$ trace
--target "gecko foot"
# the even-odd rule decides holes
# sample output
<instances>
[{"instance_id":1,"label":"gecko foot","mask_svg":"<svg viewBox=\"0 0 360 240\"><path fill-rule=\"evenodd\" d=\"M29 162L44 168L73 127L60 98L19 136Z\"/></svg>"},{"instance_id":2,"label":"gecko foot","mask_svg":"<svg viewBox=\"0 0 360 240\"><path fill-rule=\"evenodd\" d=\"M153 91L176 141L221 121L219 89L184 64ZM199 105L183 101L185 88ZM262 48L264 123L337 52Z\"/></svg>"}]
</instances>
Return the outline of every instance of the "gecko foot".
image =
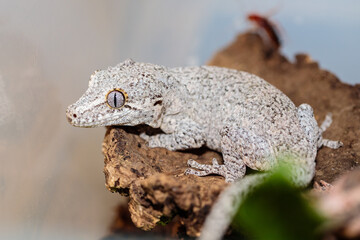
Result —
<instances>
[{"instance_id":1,"label":"gecko foot","mask_svg":"<svg viewBox=\"0 0 360 240\"><path fill-rule=\"evenodd\" d=\"M187 163L190 167L205 171L206 172L210 173L209 174L213 173L218 175L221 170L225 170L225 165L219 165L217 160L215 159L217 158L213 158L212 161L212 165L205 164L201 164L192 159L189 159Z\"/></svg>"},{"instance_id":2,"label":"gecko foot","mask_svg":"<svg viewBox=\"0 0 360 240\"><path fill-rule=\"evenodd\" d=\"M185 175L193 175L200 176L204 176L208 175L208 173L204 171L197 171L193 169L189 168L185 170Z\"/></svg>"},{"instance_id":3,"label":"gecko foot","mask_svg":"<svg viewBox=\"0 0 360 240\"><path fill-rule=\"evenodd\" d=\"M343 143L339 141L335 141L327 139L322 139L321 144L321 146L325 146L330 148L335 149L339 148L343 146ZM320 129L322 133L331 125L332 121L332 114L328 112L323 122L320 127Z\"/></svg>"},{"instance_id":4,"label":"gecko foot","mask_svg":"<svg viewBox=\"0 0 360 240\"><path fill-rule=\"evenodd\" d=\"M208 164L201 164L192 159L189 159L187 163L188 164L190 168L186 170L185 173L187 175L206 176L206 175L215 174L220 175L225 177L226 182L233 182L235 179L232 175L230 171L229 172L225 165L220 165L217 160L214 157L212 160L212 165ZM191 168L197 169L202 171L197 171Z\"/></svg>"},{"instance_id":5,"label":"gecko foot","mask_svg":"<svg viewBox=\"0 0 360 240\"><path fill-rule=\"evenodd\" d=\"M322 146L325 146L330 148L335 149L339 148L343 146L343 143L339 141L335 141L327 139L322 139Z\"/></svg>"}]
</instances>

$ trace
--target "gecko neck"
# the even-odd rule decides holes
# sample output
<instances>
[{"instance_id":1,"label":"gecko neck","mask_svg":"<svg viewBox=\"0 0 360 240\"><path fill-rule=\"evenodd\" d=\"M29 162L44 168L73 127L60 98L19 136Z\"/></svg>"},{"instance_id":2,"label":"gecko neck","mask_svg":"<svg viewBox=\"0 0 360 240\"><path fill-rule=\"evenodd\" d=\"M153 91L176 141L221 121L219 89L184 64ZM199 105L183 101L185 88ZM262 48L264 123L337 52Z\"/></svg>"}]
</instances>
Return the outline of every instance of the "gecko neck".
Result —
<instances>
[{"instance_id":1,"label":"gecko neck","mask_svg":"<svg viewBox=\"0 0 360 240\"><path fill-rule=\"evenodd\" d=\"M159 100L155 103L151 112L152 117L145 120L143 123L150 126L154 128L160 128L164 117L166 113L169 101L169 93L173 91L173 90L176 85L177 81L173 74L172 73L168 68L162 68L160 71L160 69L156 72L154 74L154 79L157 83L158 87L161 91Z\"/></svg>"},{"instance_id":2,"label":"gecko neck","mask_svg":"<svg viewBox=\"0 0 360 240\"><path fill-rule=\"evenodd\" d=\"M180 103L180 98L178 95L179 89L182 85L181 80L181 74L177 71L173 71L173 69L166 69L166 71L162 71L157 74L156 79L162 83L163 87L162 95L162 99L158 105L154 106L154 117L149 121L144 123L154 128L161 128L162 123L164 118L168 115L173 115L181 112L182 107Z\"/></svg>"}]
</instances>

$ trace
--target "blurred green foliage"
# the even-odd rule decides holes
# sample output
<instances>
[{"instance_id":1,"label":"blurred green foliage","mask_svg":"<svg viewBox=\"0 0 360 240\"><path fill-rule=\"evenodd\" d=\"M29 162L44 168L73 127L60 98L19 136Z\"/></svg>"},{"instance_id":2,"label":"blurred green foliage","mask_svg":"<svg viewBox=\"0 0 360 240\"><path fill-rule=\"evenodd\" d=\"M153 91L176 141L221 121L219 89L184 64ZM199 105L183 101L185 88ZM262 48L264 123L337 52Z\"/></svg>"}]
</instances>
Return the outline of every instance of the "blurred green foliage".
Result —
<instances>
[{"instance_id":1,"label":"blurred green foliage","mask_svg":"<svg viewBox=\"0 0 360 240\"><path fill-rule=\"evenodd\" d=\"M320 235L318 229L324 220L301 194L301 189L294 186L290 180L289 174L290 170L283 166L275 171L261 184L250 193L238 210L233 222L233 228L238 232L245 235L245 239L270 240L305 240L319 239Z\"/></svg>"}]
</instances>

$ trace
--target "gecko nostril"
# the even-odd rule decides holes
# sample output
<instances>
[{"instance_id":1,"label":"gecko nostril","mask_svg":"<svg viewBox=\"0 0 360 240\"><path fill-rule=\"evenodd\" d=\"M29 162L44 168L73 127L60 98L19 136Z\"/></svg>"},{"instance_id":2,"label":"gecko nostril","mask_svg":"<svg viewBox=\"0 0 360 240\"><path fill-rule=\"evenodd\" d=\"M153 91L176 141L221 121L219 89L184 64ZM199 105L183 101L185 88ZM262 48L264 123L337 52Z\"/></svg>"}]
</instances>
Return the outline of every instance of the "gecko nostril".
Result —
<instances>
[{"instance_id":1,"label":"gecko nostril","mask_svg":"<svg viewBox=\"0 0 360 240\"><path fill-rule=\"evenodd\" d=\"M76 118L78 116L75 114L73 114L73 117Z\"/></svg>"},{"instance_id":2,"label":"gecko nostril","mask_svg":"<svg viewBox=\"0 0 360 240\"><path fill-rule=\"evenodd\" d=\"M68 116L66 116L67 119L70 124L72 121L72 119Z\"/></svg>"}]
</instances>

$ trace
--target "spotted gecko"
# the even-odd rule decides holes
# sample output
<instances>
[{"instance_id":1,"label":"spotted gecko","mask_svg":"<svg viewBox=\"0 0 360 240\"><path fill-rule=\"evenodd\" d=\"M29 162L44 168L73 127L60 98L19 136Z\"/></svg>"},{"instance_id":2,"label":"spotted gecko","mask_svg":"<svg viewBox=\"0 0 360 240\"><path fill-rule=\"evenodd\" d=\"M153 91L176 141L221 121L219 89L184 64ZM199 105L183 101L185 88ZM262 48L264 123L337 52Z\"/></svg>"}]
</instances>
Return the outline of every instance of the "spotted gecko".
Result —
<instances>
[{"instance_id":1,"label":"spotted gecko","mask_svg":"<svg viewBox=\"0 0 360 240\"><path fill-rule=\"evenodd\" d=\"M180 150L198 148L204 145L213 150L221 152L223 157L223 165L213 158L211 164L201 164L191 159L187 162L189 166L185 173L200 176L215 174L223 176L227 182L243 179L247 167L261 171L268 171L278 164L279 158L286 162L290 158L280 156L291 156L293 182L300 186L306 185L312 180L315 170L315 158L319 147L339 148L343 143L322 138L322 134L331 123L331 115L327 116L320 128L315 120L311 106L303 103L298 107L281 91L258 76L245 72L213 66L187 67L170 68L148 63L140 63L129 59L113 67L95 72L90 78L88 89L78 101L67 108L66 114L68 121L75 127L90 127L120 125L132 126L146 124L154 128L159 128L164 132L150 136L143 133L139 136L145 139L149 147L161 147L171 150ZM244 182L251 181L247 184L240 184L235 192L238 196L260 180L263 174L256 177L244 178ZM203 239L219 239L216 234L203 235ZM210 223L205 223L204 229L208 228L218 229ZM225 214L224 210L213 218L220 218L219 214ZM231 215L230 206L227 215Z\"/></svg>"}]
</instances>

